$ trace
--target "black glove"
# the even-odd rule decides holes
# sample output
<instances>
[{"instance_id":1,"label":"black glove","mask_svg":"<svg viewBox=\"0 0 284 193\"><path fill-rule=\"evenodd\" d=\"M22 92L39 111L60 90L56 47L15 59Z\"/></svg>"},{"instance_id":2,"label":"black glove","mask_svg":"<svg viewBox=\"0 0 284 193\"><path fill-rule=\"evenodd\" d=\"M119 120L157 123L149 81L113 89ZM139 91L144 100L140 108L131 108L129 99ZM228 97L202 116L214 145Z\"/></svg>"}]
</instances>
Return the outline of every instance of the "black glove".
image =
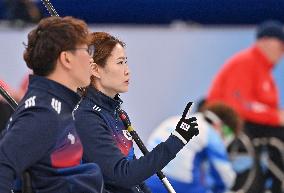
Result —
<instances>
[{"instance_id":1,"label":"black glove","mask_svg":"<svg viewBox=\"0 0 284 193\"><path fill-rule=\"evenodd\" d=\"M187 144L193 136L197 136L199 133L197 121L196 117L187 117L188 114L191 106L193 102L189 102L186 107L183 113L182 117L179 121L174 132L172 134L179 138L184 144Z\"/></svg>"}]
</instances>

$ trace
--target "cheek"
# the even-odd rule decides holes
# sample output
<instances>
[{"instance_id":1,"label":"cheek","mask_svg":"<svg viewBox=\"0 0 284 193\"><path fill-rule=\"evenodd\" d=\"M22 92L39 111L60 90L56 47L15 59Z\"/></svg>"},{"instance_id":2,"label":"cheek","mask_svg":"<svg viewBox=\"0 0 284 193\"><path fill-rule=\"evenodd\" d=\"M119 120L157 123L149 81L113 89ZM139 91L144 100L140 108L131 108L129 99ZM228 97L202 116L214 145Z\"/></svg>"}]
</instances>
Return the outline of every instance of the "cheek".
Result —
<instances>
[{"instance_id":1,"label":"cheek","mask_svg":"<svg viewBox=\"0 0 284 193\"><path fill-rule=\"evenodd\" d=\"M108 76L113 79L119 80L123 78L124 72L125 71L121 68L113 68L112 70L108 72Z\"/></svg>"},{"instance_id":2,"label":"cheek","mask_svg":"<svg viewBox=\"0 0 284 193\"><path fill-rule=\"evenodd\" d=\"M76 61L78 66L80 67L78 68L84 68L81 70L85 70L89 67L90 63L89 57L88 57L84 55L81 56L81 57L76 60L78 61Z\"/></svg>"}]
</instances>

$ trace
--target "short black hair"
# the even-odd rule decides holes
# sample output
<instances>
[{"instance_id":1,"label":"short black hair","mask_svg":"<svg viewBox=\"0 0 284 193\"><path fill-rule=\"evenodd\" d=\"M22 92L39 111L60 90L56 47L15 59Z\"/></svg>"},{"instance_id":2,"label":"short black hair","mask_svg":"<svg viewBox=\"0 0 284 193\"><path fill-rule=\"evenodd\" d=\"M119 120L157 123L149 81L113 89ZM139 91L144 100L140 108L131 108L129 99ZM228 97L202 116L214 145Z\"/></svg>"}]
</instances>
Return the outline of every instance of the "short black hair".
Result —
<instances>
[{"instance_id":1,"label":"short black hair","mask_svg":"<svg viewBox=\"0 0 284 193\"><path fill-rule=\"evenodd\" d=\"M273 37L278 39L282 41L284 41L284 31L283 24L281 22L273 20L269 20L262 23L258 26L256 34L256 39L259 39L265 37Z\"/></svg>"}]
</instances>

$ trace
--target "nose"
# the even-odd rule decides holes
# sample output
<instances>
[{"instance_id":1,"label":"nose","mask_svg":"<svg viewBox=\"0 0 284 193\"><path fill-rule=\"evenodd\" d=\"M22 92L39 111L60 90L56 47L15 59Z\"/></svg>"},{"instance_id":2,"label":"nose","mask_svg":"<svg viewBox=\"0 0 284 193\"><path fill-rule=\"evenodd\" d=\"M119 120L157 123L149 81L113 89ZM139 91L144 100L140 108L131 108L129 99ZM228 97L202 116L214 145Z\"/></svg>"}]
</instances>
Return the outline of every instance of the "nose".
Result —
<instances>
[{"instance_id":1,"label":"nose","mask_svg":"<svg viewBox=\"0 0 284 193\"><path fill-rule=\"evenodd\" d=\"M125 75L130 75L130 70L128 64L126 64L125 73Z\"/></svg>"}]
</instances>

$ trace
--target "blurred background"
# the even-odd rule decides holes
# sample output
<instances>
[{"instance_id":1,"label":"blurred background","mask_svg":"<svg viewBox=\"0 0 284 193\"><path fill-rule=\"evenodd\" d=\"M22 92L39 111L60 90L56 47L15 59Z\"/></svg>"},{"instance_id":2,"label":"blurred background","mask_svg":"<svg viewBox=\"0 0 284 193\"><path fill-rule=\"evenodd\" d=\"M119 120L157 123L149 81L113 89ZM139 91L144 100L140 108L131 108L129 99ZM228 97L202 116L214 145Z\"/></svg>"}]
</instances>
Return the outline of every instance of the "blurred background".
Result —
<instances>
[{"instance_id":1,"label":"blurred background","mask_svg":"<svg viewBox=\"0 0 284 193\"><path fill-rule=\"evenodd\" d=\"M238 51L249 46L254 42L255 36L254 32L257 24L268 19L275 19L284 22L284 0L142 0L53 0L52 3L60 16L72 16L83 19L88 23L92 31L106 31L118 37L126 42L128 59L132 75L129 92L122 95L124 106L131 118L133 124L142 138L146 140L152 130L163 120L170 116L181 113L188 101L196 102L206 95L210 83L218 70L228 58ZM43 17L49 16L45 8L39 0L0 0L0 78L15 89L19 88L24 78L29 72L22 58L24 47L23 42L26 42L27 32ZM284 107L284 64L282 60L273 72L280 91L281 101L281 106Z\"/></svg>"}]
</instances>

